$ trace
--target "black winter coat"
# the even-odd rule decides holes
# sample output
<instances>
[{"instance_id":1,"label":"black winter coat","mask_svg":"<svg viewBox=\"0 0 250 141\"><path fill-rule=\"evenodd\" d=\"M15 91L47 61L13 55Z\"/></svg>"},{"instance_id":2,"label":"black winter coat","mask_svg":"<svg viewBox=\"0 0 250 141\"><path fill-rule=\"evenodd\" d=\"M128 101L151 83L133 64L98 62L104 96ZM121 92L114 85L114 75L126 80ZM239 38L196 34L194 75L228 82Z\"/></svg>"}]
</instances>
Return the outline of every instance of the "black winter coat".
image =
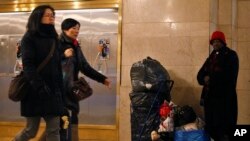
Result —
<instances>
[{"instance_id":1,"label":"black winter coat","mask_svg":"<svg viewBox=\"0 0 250 141\"><path fill-rule=\"evenodd\" d=\"M214 50L198 72L197 79L199 84L204 86L203 89L201 98L204 99L204 108L205 116L206 128L212 136L214 134L220 135L227 134L230 128L237 124L237 100L236 87L239 65L239 61L236 52L225 46L220 49L221 50L216 51ZM205 75L210 77L208 86L205 85L204 79Z\"/></svg>"},{"instance_id":2,"label":"black winter coat","mask_svg":"<svg viewBox=\"0 0 250 141\"><path fill-rule=\"evenodd\" d=\"M75 99L73 98L72 93L72 89L73 81L79 80L78 79L79 72L80 72L92 79L98 82L103 83L107 77L98 72L90 66L83 54L81 48L78 43L75 46L73 42L70 38L68 38L63 32L60 36L60 37L62 60L63 79L65 91L65 99L66 107L71 110L75 113L79 113L79 102ZM74 52L74 56L69 58L65 58L64 55L64 51L69 48L73 48Z\"/></svg>"},{"instance_id":3,"label":"black winter coat","mask_svg":"<svg viewBox=\"0 0 250 141\"><path fill-rule=\"evenodd\" d=\"M28 79L31 85L30 91L26 96L21 102L21 115L26 117L43 116L60 116L63 112L63 107L62 92L63 86L61 64L61 58L59 49L58 44L59 46L58 38L50 33L50 29L47 29L47 27L44 27L46 32L33 34L27 33L24 36L22 40L22 45L21 49L22 55L22 60L24 68L24 74ZM46 58L49 53L52 46L53 41L55 41L55 50L52 57L44 68L38 73L36 71L37 68L42 61Z\"/></svg>"}]
</instances>

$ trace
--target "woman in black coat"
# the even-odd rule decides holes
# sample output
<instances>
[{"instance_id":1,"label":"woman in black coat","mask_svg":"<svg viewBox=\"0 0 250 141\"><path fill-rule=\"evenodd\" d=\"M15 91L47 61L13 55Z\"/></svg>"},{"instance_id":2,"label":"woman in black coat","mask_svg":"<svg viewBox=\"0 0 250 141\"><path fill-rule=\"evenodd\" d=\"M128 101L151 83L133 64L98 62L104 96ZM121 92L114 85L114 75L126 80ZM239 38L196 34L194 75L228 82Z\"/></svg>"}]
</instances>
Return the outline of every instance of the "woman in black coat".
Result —
<instances>
[{"instance_id":1,"label":"woman in black coat","mask_svg":"<svg viewBox=\"0 0 250 141\"><path fill-rule=\"evenodd\" d=\"M14 141L28 141L35 136L39 128L41 117L43 117L46 123L46 141L60 141L60 137L59 133L60 127L60 116L63 112L63 107L62 92L63 86L61 64L61 58L59 48L58 36L54 27L55 15L54 10L51 6L47 5L41 5L34 9L29 17L27 25L27 30L22 39L21 52L22 56L23 68L23 73L30 83L30 88L27 94L21 102L21 115L27 118L27 124L25 128L15 137ZM44 60L48 55L54 42L55 49L50 59L40 72L36 72L38 67Z\"/></svg>"},{"instance_id":2,"label":"woman in black coat","mask_svg":"<svg viewBox=\"0 0 250 141\"><path fill-rule=\"evenodd\" d=\"M239 61L236 52L227 47L226 44L225 37L223 33L219 31L215 31L212 35L210 42L214 49L199 71L197 77L199 85L203 85L203 88L201 98L201 103L204 107L205 117L205 124L206 122L205 128L213 139L216 141L226 141L230 140L230 132L234 127L237 123L237 100L236 87L239 65Z\"/></svg>"},{"instance_id":3,"label":"woman in black coat","mask_svg":"<svg viewBox=\"0 0 250 141\"><path fill-rule=\"evenodd\" d=\"M72 87L73 81L74 81L78 80L78 76L79 72L81 72L90 78L109 87L110 87L111 83L111 82L108 78L91 67L84 56L81 50L81 48L76 40L78 36L80 27L80 23L74 19L68 18L63 21L61 25L62 33L60 36L60 40L62 53L62 59L63 79L65 91L65 101L66 107L71 113L70 122L72 129L71 128L72 132L67 134L68 138L67 141L78 141L78 114L80 109L79 108L79 101L78 101L73 97L72 92ZM63 138L63 133L61 133L61 138ZM72 138L71 140L71 136L72 134Z\"/></svg>"}]
</instances>

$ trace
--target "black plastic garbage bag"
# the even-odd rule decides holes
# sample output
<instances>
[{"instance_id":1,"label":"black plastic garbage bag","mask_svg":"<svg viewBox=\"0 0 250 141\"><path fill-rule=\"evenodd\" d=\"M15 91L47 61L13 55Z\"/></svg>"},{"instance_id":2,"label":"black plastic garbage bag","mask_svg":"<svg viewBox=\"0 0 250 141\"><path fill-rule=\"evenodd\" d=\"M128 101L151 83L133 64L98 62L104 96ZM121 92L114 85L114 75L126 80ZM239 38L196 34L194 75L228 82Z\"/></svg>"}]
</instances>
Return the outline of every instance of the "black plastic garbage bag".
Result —
<instances>
[{"instance_id":1,"label":"black plastic garbage bag","mask_svg":"<svg viewBox=\"0 0 250 141\"><path fill-rule=\"evenodd\" d=\"M132 106L131 107L131 134L132 132L131 139L133 141L150 141L151 139L151 133L153 130L157 130L160 123L160 118L158 112L158 107L153 107L149 114L149 109L148 107Z\"/></svg>"},{"instance_id":2,"label":"black plastic garbage bag","mask_svg":"<svg viewBox=\"0 0 250 141\"><path fill-rule=\"evenodd\" d=\"M141 106L150 108L152 106L159 107L164 100L163 96L157 93L147 92L149 93L143 92L132 92L129 94L131 102L133 105L134 106Z\"/></svg>"},{"instance_id":3,"label":"black plastic garbage bag","mask_svg":"<svg viewBox=\"0 0 250 141\"><path fill-rule=\"evenodd\" d=\"M185 106L178 106L174 108L174 123L175 127L179 127L189 123L195 122L195 121L197 118L197 116L195 112L192 107L188 105L183 105Z\"/></svg>"},{"instance_id":4,"label":"black plastic garbage bag","mask_svg":"<svg viewBox=\"0 0 250 141\"><path fill-rule=\"evenodd\" d=\"M146 58L133 64L131 69L130 72L131 81L132 87L132 91L135 92L152 92L156 93L160 90L162 92L159 92L163 94L166 96L166 100L170 101L171 97L170 96L170 91L174 82L170 80L169 72L168 74L167 70L160 64L160 62L156 60L149 57Z\"/></svg>"}]
</instances>

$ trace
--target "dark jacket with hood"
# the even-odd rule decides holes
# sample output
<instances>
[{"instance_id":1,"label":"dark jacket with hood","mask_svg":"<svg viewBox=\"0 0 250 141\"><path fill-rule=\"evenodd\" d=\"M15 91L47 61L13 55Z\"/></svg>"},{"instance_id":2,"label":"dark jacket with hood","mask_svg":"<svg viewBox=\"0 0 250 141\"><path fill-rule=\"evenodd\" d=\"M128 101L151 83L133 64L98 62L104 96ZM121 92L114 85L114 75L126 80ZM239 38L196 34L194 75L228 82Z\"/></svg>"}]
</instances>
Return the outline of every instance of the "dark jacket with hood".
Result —
<instances>
[{"instance_id":1,"label":"dark jacket with hood","mask_svg":"<svg viewBox=\"0 0 250 141\"><path fill-rule=\"evenodd\" d=\"M229 132L229 129L235 125L237 121L237 101L236 86L239 66L238 57L236 52L225 46L224 46L218 50L213 50L209 57L205 62L199 71L197 77L198 83L203 86L202 97L200 98L204 99L205 120L206 124L206 128L211 134L218 133L222 135ZM208 85L205 84L204 79L205 75L210 77Z\"/></svg>"},{"instance_id":2,"label":"dark jacket with hood","mask_svg":"<svg viewBox=\"0 0 250 141\"><path fill-rule=\"evenodd\" d=\"M80 72L92 79L98 81L96 82L104 83L106 76L105 76L98 72L90 66L83 54L79 45L77 41L74 41L69 38L63 33L60 35L61 51L62 49L61 55L62 53L62 61L63 79L65 91L65 99L66 107L74 112L79 113L79 103L72 95L72 89L73 81L74 81L78 80L78 76L79 72ZM64 57L64 51L69 48L73 48L74 52L73 56L68 58Z\"/></svg>"},{"instance_id":3,"label":"dark jacket with hood","mask_svg":"<svg viewBox=\"0 0 250 141\"><path fill-rule=\"evenodd\" d=\"M59 48L58 46L59 44L57 35L54 29L53 25L42 24L40 28L41 28L40 32L34 33L26 32L24 36L23 36L21 49L23 66L24 68L24 73L31 85L30 89L25 98L21 102L21 115L26 117L43 116L58 116L62 114L63 110L63 103L62 92L63 86L61 66L61 60ZM52 57L48 62L42 69L41 71L37 73L36 70L49 53L52 47L52 42L55 42L55 50Z\"/></svg>"}]
</instances>

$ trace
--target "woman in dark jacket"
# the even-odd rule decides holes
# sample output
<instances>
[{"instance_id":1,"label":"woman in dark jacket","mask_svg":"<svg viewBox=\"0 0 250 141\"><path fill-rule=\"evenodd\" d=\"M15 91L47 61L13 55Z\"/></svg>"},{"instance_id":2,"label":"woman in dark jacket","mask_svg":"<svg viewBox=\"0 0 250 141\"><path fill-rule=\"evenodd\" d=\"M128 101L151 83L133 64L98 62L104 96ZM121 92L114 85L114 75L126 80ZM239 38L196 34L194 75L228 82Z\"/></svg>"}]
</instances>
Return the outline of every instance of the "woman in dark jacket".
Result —
<instances>
[{"instance_id":1,"label":"woman in dark jacket","mask_svg":"<svg viewBox=\"0 0 250 141\"><path fill-rule=\"evenodd\" d=\"M63 112L63 108L62 91L63 86L61 66L61 57L59 49L58 35L56 31L54 26L55 16L54 10L51 6L47 5L41 5L34 9L29 17L27 25L27 30L23 37L21 49L23 66L23 73L30 83L31 87L25 98L21 102L21 115L27 118L27 124L25 128L15 137L14 141L28 141L35 136L39 128L41 117L43 117L46 123L46 141L60 141L60 137L59 133L60 127L60 116ZM54 43L55 49L50 59L40 72L36 72L38 67L44 60L48 55Z\"/></svg>"},{"instance_id":2,"label":"woman in dark jacket","mask_svg":"<svg viewBox=\"0 0 250 141\"><path fill-rule=\"evenodd\" d=\"M226 141L230 140L230 131L233 129L237 122L237 100L236 87L239 65L239 61L236 52L227 47L226 44L225 37L223 33L219 31L215 31L212 35L210 42L214 49L199 71L197 77L199 84L203 86L201 100L204 107L205 117L205 124L206 122L205 128L213 139L216 141Z\"/></svg>"},{"instance_id":3,"label":"woman in dark jacket","mask_svg":"<svg viewBox=\"0 0 250 141\"><path fill-rule=\"evenodd\" d=\"M62 58L63 80L65 89L65 93L66 105L67 109L70 110L71 115L70 119L70 123L72 128L72 131L68 135L68 139L67 141L71 140L71 133L72 133L72 141L78 141L78 119L79 107L79 103L72 95L72 87L73 81L74 81L78 80L78 76L79 72L81 72L92 79L104 84L105 85L109 87L111 82L107 77L98 72L90 66L83 54L79 45L76 39L77 39L79 32L80 27L80 23L74 19L68 18L63 21L61 25L62 33L60 36L61 47L62 53Z\"/></svg>"}]
</instances>

